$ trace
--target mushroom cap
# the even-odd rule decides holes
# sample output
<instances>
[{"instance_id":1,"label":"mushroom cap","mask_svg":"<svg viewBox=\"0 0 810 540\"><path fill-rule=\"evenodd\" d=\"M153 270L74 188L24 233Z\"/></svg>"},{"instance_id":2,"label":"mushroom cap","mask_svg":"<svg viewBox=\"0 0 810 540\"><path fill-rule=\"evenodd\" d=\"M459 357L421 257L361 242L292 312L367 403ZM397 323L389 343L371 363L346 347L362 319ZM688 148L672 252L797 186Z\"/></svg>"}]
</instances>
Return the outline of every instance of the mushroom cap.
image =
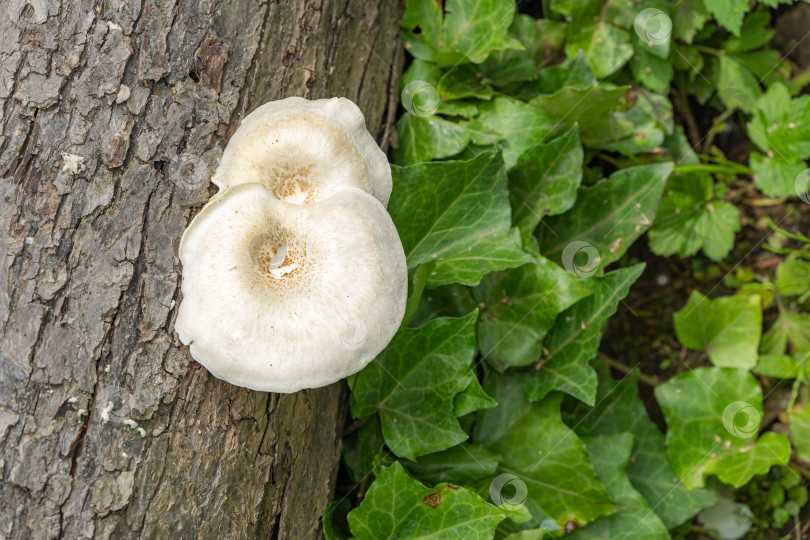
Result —
<instances>
[{"instance_id":1,"label":"mushroom cap","mask_svg":"<svg viewBox=\"0 0 810 540\"><path fill-rule=\"evenodd\" d=\"M279 200L258 183L236 185L216 197L196 216L181 238L179 253L183 266L182 296L175 327L182 342L189 345L192 356L218 378L256 390L287 393L327 385L362 369L388 344L402 322L407 294L407 270L403 249L393 222L379 201L358 188L346 188L327 199L307 205L293 204Z\"/></svg>"},{"instance_id":2,"label":"mushroom cap","mask_svg":"<svg viewBox=\"0 0 810 540\"><path fill-rule=\"evenodd\" d=\"M345 98L308 100L297 96L263 104L245 117L227 145L212 181L222 190L234 185L245 183L261 183L279 199L300 204L322 200L347 187L359 188L371 194L386 207L392 190L391 170L386 157L366 128L364 116L353 102Z\"/></svg>"}]
</instances>

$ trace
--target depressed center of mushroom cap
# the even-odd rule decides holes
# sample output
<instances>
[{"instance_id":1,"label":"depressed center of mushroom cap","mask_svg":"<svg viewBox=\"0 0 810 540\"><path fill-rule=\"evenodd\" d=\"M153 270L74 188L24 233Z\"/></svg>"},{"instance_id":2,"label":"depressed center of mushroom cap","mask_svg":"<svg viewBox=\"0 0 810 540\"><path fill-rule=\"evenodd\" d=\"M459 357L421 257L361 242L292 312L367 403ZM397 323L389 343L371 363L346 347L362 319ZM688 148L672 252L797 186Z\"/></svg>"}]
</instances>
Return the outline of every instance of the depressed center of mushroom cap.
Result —
<instances>
[{"instance_id":1,"label":"depressed center of mushroom cap","mask_svg":"<svg viewBox=\"0 0 810 540\"><path fill-rule=\"evenodd\" d=\"M365 121L358 107L346 98L335 98L310 101L302 98L292 97L264 104L245 117L228 143L212 181L222 189L242 183L261 183L278 199L297 204L309 204L322 200L347 187L357 188L373 195L386 206L391 192L391 172L387 159L365 127Z\"/></svg>"},{"instance_id":2,"label":"depressed center of mushroom cap","mask_svg":"<svg viewBox=\"0 0 810 540\"><path fill-rule=\"evenodd\" d=\"M386 346L401 322L408 288L404 254L393 224L381 204L371 196L353 187L312 205L296 205L279 201L258 184L245 184L230 188L200 212L181 239L180 256L183 266L183 298L175 325L182 342L190 344L192 356L217 376L235 384L261 390L285 392L328 384L361 369Z\"/></svg>"}]
</instances>

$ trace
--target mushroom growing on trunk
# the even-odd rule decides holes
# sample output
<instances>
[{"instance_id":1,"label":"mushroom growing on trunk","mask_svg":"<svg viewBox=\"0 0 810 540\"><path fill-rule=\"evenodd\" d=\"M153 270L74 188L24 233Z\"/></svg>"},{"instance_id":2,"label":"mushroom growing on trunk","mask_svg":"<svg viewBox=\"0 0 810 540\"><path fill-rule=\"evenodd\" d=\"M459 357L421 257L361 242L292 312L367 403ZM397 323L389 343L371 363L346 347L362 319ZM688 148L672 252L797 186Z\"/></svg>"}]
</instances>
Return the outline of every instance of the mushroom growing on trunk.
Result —
<instances>
[{"instance_id":1,"label":"mushroom growing on trunk","mask_svg":"<svg viewBox=\"0 0 810 540\"><path fill-rule=\"evenodd\" d=\"M214 375L233 384L257 390L287 393L327 385L363 369L390 341L402 322L407 294L407 269L403 249L394 225L384 206L391 192L391 170L380 149L368 150L370 140L356 105L343 98L310 102L295 97L264 105L248 116L229 142L214 179L221 189L192 221L181 239L179 254L183 265L182 300L174 326L182 342L190 346L191 355Z\"/></svg>"}]
</instances>

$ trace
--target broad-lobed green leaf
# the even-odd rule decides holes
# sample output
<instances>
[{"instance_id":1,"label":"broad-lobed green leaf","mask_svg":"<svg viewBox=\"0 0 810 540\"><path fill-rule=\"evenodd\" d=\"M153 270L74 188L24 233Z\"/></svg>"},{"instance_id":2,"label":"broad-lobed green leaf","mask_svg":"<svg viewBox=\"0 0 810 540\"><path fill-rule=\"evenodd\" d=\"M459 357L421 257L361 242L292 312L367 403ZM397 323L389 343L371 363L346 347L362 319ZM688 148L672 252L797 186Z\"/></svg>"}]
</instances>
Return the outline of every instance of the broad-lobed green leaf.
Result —
<instances>
[{"instance_id":1,"label":"broad-lobed green leaf","mask_svg":"<svg viewBox=\"0 0 810 540\"><path fill-rule=\"evenodd\" d=\"M502 96L479 105L479 116L465 126L471 134L472 142L479 145L488 145L498 143L503 147L503 156L507 170L513 167L520 156L533 147L552 138L552 130L556 125L555 119L549 114L521 101Z\"/></svg>"},{"instance_id":2,"label":"broad-lobed green leaf","mask_svg":"<svg viewBox=\"0 0 810 540\"><path fill-rule=\"evenodd\" d=\"M518 266L532 260L530 255L521 249L519 239L511 230L511 220L504 165L499 152L485 152L467 161L452 161L418 164L405 167L393 166L394 188L388 209L400 235L410 271L427 261L435 261L435 266L427 284L432 287L450 283L477 284L482 276L490 272Z\"/></svg>"},{"instance_id":3,"label":"broad-lobed green leaf","mask_svg":"<svg viewBox=\"0 0 810 540\"><path fill-rule=\"evenodd\" d=\"M618 304L628 293L630 287L642 273L645 265L640 264L612 271L603 277L595 277L585 280L592 294L559 314L553 327L543 343L547 354L542 359L541 370L525 377L524 386L530 400L535 401L542 399L553 390L563 391L590 405L594 404L597 385L596 374L589 363L597 354L600 341L608 318L616 312Z\"/></svg>"},{"instance_id":4,"label":"broad-lobed green leaf","mask_svg":"<svg viewBox=\"0 0 810 540\"><path fill-rule=\"evenodd\" d=\"M590 293L589 289L582 281L539 255L536 262L503 272L488 274L473 292L482 310L478 331L478 345L482 354L492 366L501 371L508 367L523 366L535 363L542 354L542 340L553 324L557 314Z\"/></svg>"},{"instance_id":5,"label":"broad-lobed green leaf","mask_svg":"<svg viewBox=\"0 0 810 540\"><path fill-rule=\"evenodd\" d=\"M732 367L751 369L756 365L762 328L762 313L759 296L732 296L709 299L697 291L693 291L686 305L674 315L674 326L679 341L685 346L691 349L706 352L714 365L721 367Z\"/></svg>"},{"instance_id":6,"label":"broad-lobed green leaf","mask_svg":"<svg viewBox=\"0 0 810 540\"><path fill-rule=\"evenodd\" d=\"M753 376L745 370L732 368L704 367L683 373L656 387L655 395L662 409L667 425L667 451L674 471L688 488L703 487L706 475L715 474L724 482L736 487L742 486L755 475L764 474L774 465L787 463L790 453L789 444L784 436L769 432L755 444L754 440L759 431L762 414L762 391Z\"/></svg>"},{"instance_id":7,"label":"broad-lobed green leaf","mask_svg":"<svg viewBox=\"0 0 810 540\"><path fill-rule=\"evenodd\" d=\"M629 432L610 435L600 435L585 439L588 449L588 454L598 477L602 482L612 500L621 506L621 510L614 514L601 518L567 535L573 540L592 540L610 538L641 538L653 540L665 540L671 538L666 527L652 509L644 498L633 486L626 475L633 445L633 437Z\"/></svg>"},{"instance_id":8,"label":"broad-lobed green leaf","mask_svg":"<svg viewBox=\"0 0 810 540\"><path fill-rule=\"evenodd\" d=\"M735 234L740 228L739 210L732 204L724 201L713 200L713 182L711 176L704 174L689 174L679 175L673 174L667 185L667 197L660 203L654 225L649 233L650 248L655 254L667 256L677 254L682 257L692 256L700 249L712 260L722 260L733 247Z\"/></svg>"},{"instance_id":9,"label":"broad-lobed green leaf","mask_svg":"<svg viewBox=\"0 0 810 540\"><path fill-rule=\"evenodd\" d=\"M666 181L673 168L673 163L652 164L622 169L612 174L609 179L603 180L592 186L581 188L574 206L566 213L544 219L545 226L538 228L538 237L542 254L554 261L563 264L562 257L567 246L576 241L589 243L598 253L601 268L621 257L632 243L652 225Z\"/></svg>"},{"instance_id":10,"label":"broad-lobed green leaf","mask_svg":"<svg viewBox=\"0 0 810 540\"><path fill-rule=\"evenodd\" d=\"M493 538L497 524L504 519L505 514L471 491L453 484L441 483L429 489L409 476L400 463L396 462L389 467L380 471L359 507L348 514L348 521L352 532L358 540L402 538L416 539L423 538L454 540L459 537L484 540Z\"/></svg>"},{"instance_id":11,"label":"broad-lobed green leaf","mask_svg":"<svg viewBox=\"0 0 810 540\"><path fill-rule=\"evenodd\" d=\"M501 456L499 473L516 475L526 486L526 506L539 524L549 516L561 528L570 521L583 525L616 510L603 486L596 477L584 444L562 421L559 413L562 394L556 393L537 403L529 403L521 389L523 374L517 373L498 374L490 371L484 381L485 390L497 400L500 406L480 413L474 435L475 442Z\"/></svg>"},{"instance_id":12,"label":"broad-lobed green leaf","mask_svg":"<svg viewBox=\"0 0 810 540\"><path fill-rule=\"evenodd\" d=\"M641 493L667 528L673 528L690 519L701 510L714 504L716 496L713 492L702 489L687 489L676 476L668 460L664 436L650 418L644 405L638 395L638 374L634 373L621 380L611 380L608 374L600 380L597 401L599 405L575 419L576 430L581 436L631 433L634 438L633 448L627 473L633 487Z\"/></svg>"},{"instance_id":13,"label":"broad-lobed green leaf","mask_svg":"<svg viewBox=\"0 0 810 540\"><path fill-rule=\"evenodd\" d=\"M538 144L520 156L516 166L508 173L513 224L520 229L525 245L544 216L560 214L568 210L575 203L577 190L582 178L583 150L580 142L578 128L574 126L561 136L546 144Z\"/></svg>"},{"instance_id":14,"label":"broad-lobed green leaf","mask_svg":"<svg viewBox=\"0 0 810 540\"><path fill-rule=\"evenodd\" d=\"M467 435L454 415L453 397L469 387L475 348L475 323L478 313L474 311L464 318L441 318L432 320L423 327L401 329L389 345L376 359L357 375L353 390L352 414L357 418L376 413L380 415L383 435L388 446L396 455L410 459L429 453L446 449L466 439Z\"/></svg>"},{"instance_id":15,"label":"broad-lobed green leaf","mask_svg":"<svg viewBox=\"0 0 810 540\"><path fill-rule=\"evenodd\" d=\"M470 143L470 134L462 124L449 121L435 115L425 117L413 115L406 112L397 124L398 138L398 146L395 152L396 161L401 164L406 165L425 162L435 159L447 158L459 153Z\"/></svg>"}]
</instances>

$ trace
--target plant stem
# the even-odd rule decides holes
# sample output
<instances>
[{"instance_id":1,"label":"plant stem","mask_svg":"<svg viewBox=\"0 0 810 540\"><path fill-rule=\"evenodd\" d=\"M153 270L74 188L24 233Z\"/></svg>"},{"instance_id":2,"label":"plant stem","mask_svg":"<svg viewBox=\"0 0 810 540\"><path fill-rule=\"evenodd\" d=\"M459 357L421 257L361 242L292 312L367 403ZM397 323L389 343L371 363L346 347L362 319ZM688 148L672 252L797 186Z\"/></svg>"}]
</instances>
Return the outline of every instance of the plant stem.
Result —
<instances>
[{"instance_id":1,"label":"plant stem","mask_svg":"<svg viewBox=\"0 0 810 540\"><path fill-rule=\"evenodd\" d=\"M721 115L714 119L712 126L706 136L704 141L703 148L703 153L707 153L713 141L717 132L718 127L722 125L735 111L735 109L728 109L721 114Z\"/></svg>"},{"instance_id":2,"label":"plant stem","mask_svg":"<svg viewBox=\"0 0 810 540\"><path fill-rule=\"evenodd\" d=\"M622 363L612 358L601 352L597 355L606 362L611 367L626 374L630 374L635 371L639 371L639 380L645 384L654 387L662 383L657 377L645 374L635 368Z\"/></svg>"}]
</instances>

